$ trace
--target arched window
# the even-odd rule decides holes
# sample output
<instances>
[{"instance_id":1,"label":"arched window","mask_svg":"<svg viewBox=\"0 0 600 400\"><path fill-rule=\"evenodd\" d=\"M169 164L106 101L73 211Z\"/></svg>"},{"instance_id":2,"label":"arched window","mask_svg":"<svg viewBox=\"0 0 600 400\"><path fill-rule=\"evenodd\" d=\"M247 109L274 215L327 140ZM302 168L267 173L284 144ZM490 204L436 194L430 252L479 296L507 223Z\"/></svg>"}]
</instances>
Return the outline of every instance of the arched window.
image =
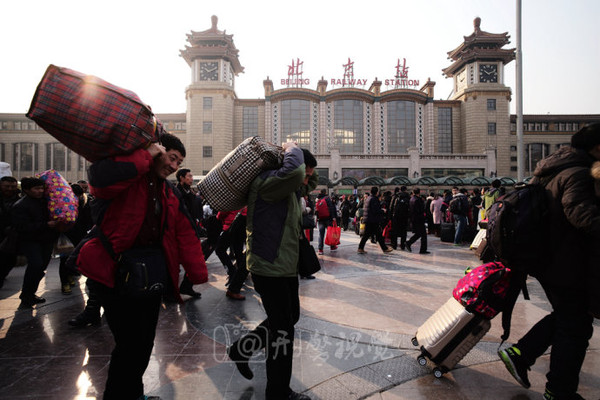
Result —
<instances>
[{"instance_id":1,"label":"arched window","mask_svg":"<svg viewBox=\"0 0 600 400\"><path fill-rule=\"evenodd\" d=\"M393 101L386 103L387 113L387 127L388 151L395 153L407 153L407 148L416 146L416 133L415 110L415 102L401 100L399 101Z\"/></svg>"},{"instance_id":2,"label":"arched window","mask_svg":"<svg viewBox=\"0 0 600 400\"><path fill-rule=\"evenodd\" d=\"M363 153L363 137L364 133L363 126L363 102L358 100L339 100L334 102L334 131L332 137L332 143L338 146L341 154L358 153Z\"/></svg>"},{"instance_id":3,"label":"arched window","mask_svg":"<svg viewBox=\"0 0 600 400\"><path fill-rule=\"evenodd\" d=\"M536 165L540 160L549 155L549 145L542 143L532 143L527 145L525 156L525 175L532 175L535 169Z\"/></svg>"},{"instance_id":4,"label":"arched window","mask_svg":"<svg viewBox=\"0 0 600 400\"><path fill-rule=\"evenodd\" d=\"M281 116L281 125L282 138L284 142L290 140L297 142L300 147L309 148L310 144L310 101L297 99L290 100L284 100L280 102Z\"/></svg>"}]
</instances>

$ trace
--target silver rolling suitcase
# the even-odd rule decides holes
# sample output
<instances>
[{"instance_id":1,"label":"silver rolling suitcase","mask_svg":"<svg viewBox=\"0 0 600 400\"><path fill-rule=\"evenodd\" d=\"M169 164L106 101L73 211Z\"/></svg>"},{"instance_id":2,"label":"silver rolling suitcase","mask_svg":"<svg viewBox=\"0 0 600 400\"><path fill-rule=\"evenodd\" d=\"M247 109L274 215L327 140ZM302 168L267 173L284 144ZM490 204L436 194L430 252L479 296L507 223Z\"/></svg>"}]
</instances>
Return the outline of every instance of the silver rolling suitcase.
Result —
<instances>
[{"instance_id":1,"label":"silver rolling suitcase","mask_svg":"<svg viewBox=\"0 0 600 400\"><path fill-rule=\"evenodd\" d=\"M413 345L420 346L421 353L417 360L422 365L426 365L428 359L432 361L436 366L433 371L434 375L439 378L454 367L481 339L489 330L491 326L490 321L477 314L469 313L455 298L451 298L419 327L415 336L412 340Z\"/></svg>"}]
</instances>

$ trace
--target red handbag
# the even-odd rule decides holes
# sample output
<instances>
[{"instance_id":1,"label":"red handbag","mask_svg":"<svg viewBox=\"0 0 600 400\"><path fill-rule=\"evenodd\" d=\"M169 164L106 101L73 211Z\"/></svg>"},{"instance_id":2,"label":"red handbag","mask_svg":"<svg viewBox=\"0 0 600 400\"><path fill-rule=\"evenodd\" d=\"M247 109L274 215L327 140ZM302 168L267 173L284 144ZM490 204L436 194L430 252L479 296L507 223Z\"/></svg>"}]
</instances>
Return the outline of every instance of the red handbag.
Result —
<instances>
[{"instance_id":1,"label":"red handbag","mask_svg":"<svg viewBox=\"0 0 600 400\"><path fill-rule=\"evenodd\" d=\"M340 245L341 228L337 226L337 224L335 220L333 220L333 222L332 226L327 227L327 231L325 239L325 245L334 246Z\"/></svg>"},{"instance_id":2,"label":"red handbag","mask_svg":"<svg viewBox=\"0 0 600 400\"><path fill-rule=\"evenodd\" d=\"M68 69L50 65L47 69L35 92L30 108L26 116L34 121L41 127L71 150L92 162L115 155L126 154L158 140L159 134L164 131L162 124L154 115L149 106L143 103L135 93L115 86L99 78Z\"/></svg>"}]
</instances>

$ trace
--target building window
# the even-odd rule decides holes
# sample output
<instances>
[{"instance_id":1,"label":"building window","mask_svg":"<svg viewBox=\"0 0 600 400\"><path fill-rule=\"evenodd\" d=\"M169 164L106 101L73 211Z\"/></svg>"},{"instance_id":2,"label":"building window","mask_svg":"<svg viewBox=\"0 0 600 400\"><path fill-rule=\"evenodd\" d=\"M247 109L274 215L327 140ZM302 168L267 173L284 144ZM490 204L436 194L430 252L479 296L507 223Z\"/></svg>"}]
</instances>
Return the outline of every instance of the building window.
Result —
<instances>
[{"instance_id":1,"label":"building window","mask_svg":"<svg viewBox=\"0 0 600 400\"><path fill-rule=\"evenodd\" d=\"M532 175L538 162L545 157L549 155L549 150L550 146L548 144L538 143L531 143L526 146L525 157L525 170L528 175Z\"/></svg>"},{"instance_id":2,"label":"building window","mask_svg":"<svg viewBox=\"0 0 600 400\"><path fill-rule=\"evenodd\" d=\"M517 146L511 145L510 147L510 151L512 151L516 152L517 150Z\"/></svg>"},{"instance_id":3,"label":"building window","mask_svg":"<svg viewBox=\"0 0 600 400\"><path fill-rule=\"evenodd\" d=\"M511 162L516 162L518 161L516 156L511 156L510 159Z\"/></svg>"},{"instance_id":4,"label":"building window","mask_svg":"<svg viewBox=\"0 0 600 400\"><path fill-rule=\"evenodd\" d=\"M332 141L332 145L338 146L341 154L358 153L362 153L363 149L363 105L362 101L356 100L339 100L334 102L334 127Z\"/></svg>"},{"instance_id":5,"label":"building window","mask_svg":"<svg viewBox=\"0 0 600 400\"><path fill-rule=\"evenodd\" d=\"M53 169L57 171L71 171L71 151L66 148L63 144L59 143L47 143L46 146L46 158L45 162L46 170Z\"/></svg>"},{"instance_id":6,"label":"building window","mask_svg":"<svg viewBox=\"0 0 600 400\"><path fill-rule=\"evenodd\" d=\"M185 131L186 129L186 123L184 122L175 122L174 127L175 125L175 130L180 131Z\"/></svg>"},{"instance_id":7,"label":"building window","mask_svg":"<svg viewBox=\"0 0 600 400\"><path fill-rule=\"evenodd\" d=\"M415 103L410 101L391 101L386 103L387 113L387 127L388 151L395 153L407 153L407 148L416 146L416 131L415 108Z\"/></svg>"},{"instance_id":8,"label":"building window","mask_svg":"<svg viewBox=\"0 0 600 400\"><path fill-rule=\"evenodd\" d=\"M573 123L572 127L573 129L573 131L578 131L579 129L579 124L577 123Z\"/></svg>"},{"instance_id":9,"label":"building window","mask_svg":"<svg viewBox=\"0 0 600 400\"><path fill-rule=\"evenodd\" d=\"M487 109L488 111L492 111L496 110L496 99L487 99Z\"/></svg>"},{"instance_id":10,"label":"building window","mask_svg":"<svg viewBox=\"0 0 600 400\"><path fill-rule=\"evenodd\" d=\"M488 135L496 135L496 123L491 122L489 123L488 124Z\"/></svg>"},{"instance_id":11,"label":"building window","mask_svg":"<svg viewBox=\"0 0 600 400\"><path fill-rule=\"evenodd\" d=\"M15 143L13 146L13 168L13 176L20 176L33 175L38 170L38 145L34 143Z\"/></svg>"},{"instance_id":12,"label":"building window","mask_svg":"<svg viewBox=\"0 0 600 400\"><path fill-rule=\"evenodd\" d=\"M438 153L452 153L452 108L438 108Z\"/></svg>"},{"instance_id":13,"label":"building window","mask_svg":"<svg viewBox=\"0 0 600 400\"><path fill-rule=\"evenodd\" d=\"M297 99L290 100L283 100L280 104L281 115L280 124L282 141L284 142L290 140L297 142L300 147L306 148L310 148L310 101Z\"/></svg>"},{"instance_id":14,"label":"building window","mask_svg":"<svg viewBox=\"0 0 600 400\"><path fill-rule=\"evenodd\" d=\"M203 121L203 133L206 134L211 134L212 132L212 121Z\"/></svg>"},{"instance_id":15,"label":"building window","mask_svg":"<svg viewBox=\"0 0 600 400\"><path fill-rule=\"evenodd\" d=\"M204 97L203 100L203 109L206 110L211 110L212 108L212 97Z\"/></svg>"},{"instance_id":16,"label":"building window","mask_svg":"<svg viewBox=\"0 0 600 400\"><path fill-rule=\"evenodd\" d=\"M243 107L243 114L242 129L243 139L250 137L257 136L258 134L258 107Z\"/></svg>"},{"instance_id":17,"label":"building window","mask_svg":"<svg viewBox=\"0 0 600 400\"><path fill-rule=\"evenodd\" d=\"M203 146L203 157L206 158L212 158L212 146Z\"/></svg>"}]
</instances>

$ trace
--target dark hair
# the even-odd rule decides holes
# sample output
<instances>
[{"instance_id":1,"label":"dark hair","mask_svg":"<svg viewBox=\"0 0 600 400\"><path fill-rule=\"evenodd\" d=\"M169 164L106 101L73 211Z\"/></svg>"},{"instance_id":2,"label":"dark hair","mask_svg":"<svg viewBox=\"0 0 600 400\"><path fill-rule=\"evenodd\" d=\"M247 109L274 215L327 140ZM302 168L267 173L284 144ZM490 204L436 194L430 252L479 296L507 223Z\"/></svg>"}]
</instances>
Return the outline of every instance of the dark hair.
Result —
<instances>
[{"instance_id":1,"label":"dark hair","mask_svg":"<svg viewBox=\"0 0 600 400\"><path fill-rule=\"evenodd\" d=\"M501 181L498 179L494 179L496 180L492 181L492 187L495 188L499 188L501 185Z\"/></svg>"},{"instance_id":2,"label":"dark hair","mask_svg":"<svg viewBox=\"0 0 600 400\"><path fill-rule=\"evenodd\" d=\"M28 190L34 187L40 186L44 186L45 182L41 179L33 177L25 177L21 179L21 189L24 190Z\"/></svg>"},{"instance_id":3,"label":"dark hair","mask_svg":"<svg viewBox=\"0 0 600 400\"><path fill-rule=\"evenodd\" d=\"M586 125L573 135L571 139L571 147L582 149L588 151L592 150L596 145L600 144L600 123L594 123Z\"/></svg>"},{"instance_id":4,"label":"dark hair","mask_svg":"<svg viewBox=\"0 0 600 400\"><path fill-rule=\"evenodd\" d=\"M304 157L304 162L306 166L307 167L311 168L315 168L317 165L317 161L313 154L308 150L306 149L302 149L302 150Z\"/></svg>"},{"instance_id":5,"label":"dark hair","mask_svg":"<svg viewBox=\"0 0 600 400\"><path fill-rule=\"evenodd\" d=\"M78 179L77 184L87 184L89 183L85 180L79 180Z\"/></svg>"},{"instance_id":6,"label":"dark hair","mask_svg":"<svg viewBox=\"0 0 600 400\"><path fill-rule=\"evenodd\" d=\"M420 194L420 190L419 188L415 188L414 187L413 192L415 195L419 195Z\"/></svg>"},{"instance_id":7,"label":"dark hair","mask_svg":"<svg viewBox=\"0 0 600 400\"><path fill-rule=\"evenodd\" d=\"M378 187L374 186L371 189L370 193L373 195L377 195L378 191L379 191Z\"/></svg>"},{"instance_id":8,"label":"dark hair","mask_svg":"<svg viewBox=\"0 0 600 400\"><path fill-rule=\"evenodd\" d=\"M160 134L160 143L165 147L166 151L173 150L179 151L183 157L186 157L186 152L185 147L179 138L171 134L167 133Z\"/></svg>"},{"instance_id":9,"label":"dark hair","mask_svg":"<svg viewBox=\"0 0 600 400\"><path fill-rule=\"evenodd\" d=\"M186 168L182 168L178 170L176 174L177 181L180 182L181 178L186 176L187 174L187 173L191 172L191 170Z\"/></svg>"},{"instance_id":10,"label":"dark hair","mask_svg":"<svg viewBox=\"0 0 600 400\"><path fill-rule=\"evenodd\" d=\"M403 192L407 190L407 187L403 185L403 186L400 187L400 190Z\"/></svg>"},{"instance_id":11,"label":"dark hair","mask_svg":"<svg viewBox=\"0 0 600 400\"><path fill-rule=\"evenodd\" d=\"M78 184L72 184L71 187L73 191L73 192L77 197L81 196L84 192L82 187Z\"/></svg>"},{"instance_id":12,"label":"dark hair","mask_svg":"<svg viewBox=\"0 0 600 400\"><path fill-rule=\"evenodd\" d=\"M395 187L394 192L394 194L397 194L400 190L400 188L399 187Z\"/></svg>"},{"instance_id":13,"label":"dark hair","mask_svg":"<svg viewBox=\"0 0 600 400\"><path fill-rule=\"evenodd\" d=\"M5 176L1 178L0 177L0 181L5 182L17 183L17 179L11 176Z\"/></svg>"}]
</instances>

